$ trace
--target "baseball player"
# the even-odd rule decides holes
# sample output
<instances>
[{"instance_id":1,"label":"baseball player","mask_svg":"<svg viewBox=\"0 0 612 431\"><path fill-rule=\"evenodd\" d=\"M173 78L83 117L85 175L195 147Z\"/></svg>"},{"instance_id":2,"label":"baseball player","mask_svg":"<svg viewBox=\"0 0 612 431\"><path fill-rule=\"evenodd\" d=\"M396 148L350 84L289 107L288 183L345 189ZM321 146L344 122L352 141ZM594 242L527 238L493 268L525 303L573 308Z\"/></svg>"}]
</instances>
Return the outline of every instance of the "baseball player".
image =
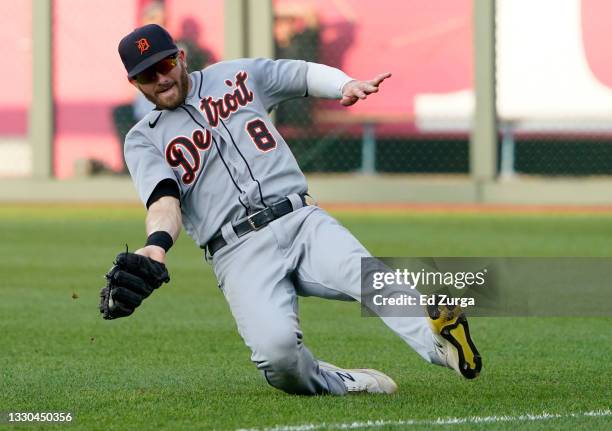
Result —
<instances>
[{"instance_id":1,"label":"baseball player","mask_svg":"<svg viewBox=\"0 0 612 431\"><path fill-rule=\"evenodd\" d=\"M102 289L100 310L106 320L130 315L151 292L170 279L165 264L166 254L178 237L182 226L207 255L242 337L252 353L251 358L271 386L292 394L327 394L344 395L350 392L393 393L398 387L392 379L379 371L368 369L342 369L317 359L305 345L297 314L297 295L346 300L360 300L360 259L370 255L355 237L322 209L306 202L307 184L288 146L271 122L267 112L286 99L305 96L337 99L347 107L379 91L381 83L392 75L386 73L365 81L354 80L336 68L295 60L242 59L222 62L188 74L184 52L178 49L168 32L155 24L136 29L121 40L118 50L131 82L157 107L130 130L125 141L125 158L132 178L146 209L147 245L133 253L120 253L108 274L106 287ZM462 310L437 307L427 317L383 318L383 321L427 362L451 368L466 378L475 378L481 370L481 360L472 340Z\"/></svg>"}]
</instances>

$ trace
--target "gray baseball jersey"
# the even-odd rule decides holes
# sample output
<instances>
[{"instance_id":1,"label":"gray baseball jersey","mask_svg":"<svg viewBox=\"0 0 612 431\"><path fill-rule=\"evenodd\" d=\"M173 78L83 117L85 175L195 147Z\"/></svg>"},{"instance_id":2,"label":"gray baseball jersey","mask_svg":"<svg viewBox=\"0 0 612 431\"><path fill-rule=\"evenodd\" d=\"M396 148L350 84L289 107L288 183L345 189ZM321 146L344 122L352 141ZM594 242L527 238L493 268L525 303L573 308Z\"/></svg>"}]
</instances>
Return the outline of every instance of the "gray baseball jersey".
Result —
<instances>
[{"instance_id":1,"label":"gray baseball jersey","mask_svg":"<svg viewBox=\"0 0 612 431\"><path fill-rule=\"evenodd\" d=\"M214 64L206 69L190 73L191 88L184 104L173 110L153 111L146 116L128 133L125 143L125 160L142 201L146 203L156 185L164 179L175 179L180 187L183 224L186 231L199 245L204 245L227 221L235 221L291 194L307 193L306 181L289 148L270 120L268 113L274 106L286 99L307 95L307 62L293 60L241 59Z\"/></svg>"}]
</instances>

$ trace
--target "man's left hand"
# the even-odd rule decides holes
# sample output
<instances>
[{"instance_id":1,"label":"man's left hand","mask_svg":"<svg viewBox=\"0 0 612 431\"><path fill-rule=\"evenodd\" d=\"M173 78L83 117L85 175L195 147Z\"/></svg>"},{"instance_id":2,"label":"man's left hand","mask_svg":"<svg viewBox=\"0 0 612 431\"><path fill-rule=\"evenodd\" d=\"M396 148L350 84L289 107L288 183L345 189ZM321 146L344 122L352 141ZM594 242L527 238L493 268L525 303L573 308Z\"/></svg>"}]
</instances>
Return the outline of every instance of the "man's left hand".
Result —
<instances>
[{"instance_id":1,"label":"man's left hand","mask_svg":"<svg viewBox=\"0 0 612 431\"><path fill-rule=\"evenodd\" d=\"M391 77L391 73L386 72L377 76L374 79L365 81L353 80L344 85L342 92L342 98L340 103L345 106L350 106L354 104L359 100L365 100L369 94L378 92L380 84L387 78Z\"/></svg>"},{"instance_id":2,"label":"man's left hand","mask_svg":"<svg viewBox=\"0 0 612 431\"><path fill-rule=\"evenodd\" d=\"M112 267L106 275L106 286L100 291L100 304L99 309L104 319L109 320L131 315L138 306L156 289L170 280L167 269L164 263L142 254L124 252L118 254ZM149 246L140 250L145 251L156 246Z\"/></svg>"}]
</instances>

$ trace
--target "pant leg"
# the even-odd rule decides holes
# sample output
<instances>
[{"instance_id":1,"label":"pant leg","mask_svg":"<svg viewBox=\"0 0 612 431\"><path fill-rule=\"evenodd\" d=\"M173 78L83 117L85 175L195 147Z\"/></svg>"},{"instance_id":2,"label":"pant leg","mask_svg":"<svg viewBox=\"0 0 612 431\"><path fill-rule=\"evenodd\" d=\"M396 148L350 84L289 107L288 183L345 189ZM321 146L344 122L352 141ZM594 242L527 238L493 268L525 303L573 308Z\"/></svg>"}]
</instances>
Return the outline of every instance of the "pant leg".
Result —
<instances>
[{"instance_id":1,"label":"pant leg","mask_svg":"<svg viewBox=\"0 0 612 431\"><path fill-rule=\"evenodd\" d=\"M300 223L296 237L296 246L301 244L303 253L297 272L296 284L302 285L302 289L307 289L311 294L323 297L330 297L347 295L357 300L361 300L361 257L372 257L365 248L350 232L324 211L318 208L313 211ZM429 362L440 363L435 351L431 330L425 315L425 311L419 308L420 317L381 317L385 324L398 335L424 359ZM319 286L319 290L331 290L335 293L318 294L315 285Z\"/></svg>"},{"instance_id":2,"label":"pant leg","mask_svg":"<svg viewBox=\"0 0 612 431\"><path fill-rule=\"evenodd\" d=\"M278 250L276 236L272 230L266 228L248 235L220 250L213 258L213 266L220 286L230 307L241 336L252 352L251 359L264 376L269 384L288 393L309 395L320 394L331 394L342 395L346 394L346 387L336 375L319 369L318 363L304 344L297 313L297 296L290 276L291 264Z\"/></svg>"}]
</instances>

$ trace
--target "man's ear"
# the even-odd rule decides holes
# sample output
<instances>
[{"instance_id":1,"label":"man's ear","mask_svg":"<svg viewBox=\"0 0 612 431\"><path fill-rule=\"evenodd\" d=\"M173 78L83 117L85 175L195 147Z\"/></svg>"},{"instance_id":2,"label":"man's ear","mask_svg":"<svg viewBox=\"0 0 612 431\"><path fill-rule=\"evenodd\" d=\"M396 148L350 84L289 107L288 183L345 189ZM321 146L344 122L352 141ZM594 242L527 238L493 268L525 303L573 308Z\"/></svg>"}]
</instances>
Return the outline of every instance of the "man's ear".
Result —
<instances>
[{"instance_id":1,"label":"man's ear","mask_svg":"<svg viewBox=\"0 0 612 431\"><path fill-rule=\"evenodd\" d=\"M184 63L185 67L186 65L186 54L185 50L181 49L179 49L178 56L179 60Z\"/></svg>"}]
</instances>

